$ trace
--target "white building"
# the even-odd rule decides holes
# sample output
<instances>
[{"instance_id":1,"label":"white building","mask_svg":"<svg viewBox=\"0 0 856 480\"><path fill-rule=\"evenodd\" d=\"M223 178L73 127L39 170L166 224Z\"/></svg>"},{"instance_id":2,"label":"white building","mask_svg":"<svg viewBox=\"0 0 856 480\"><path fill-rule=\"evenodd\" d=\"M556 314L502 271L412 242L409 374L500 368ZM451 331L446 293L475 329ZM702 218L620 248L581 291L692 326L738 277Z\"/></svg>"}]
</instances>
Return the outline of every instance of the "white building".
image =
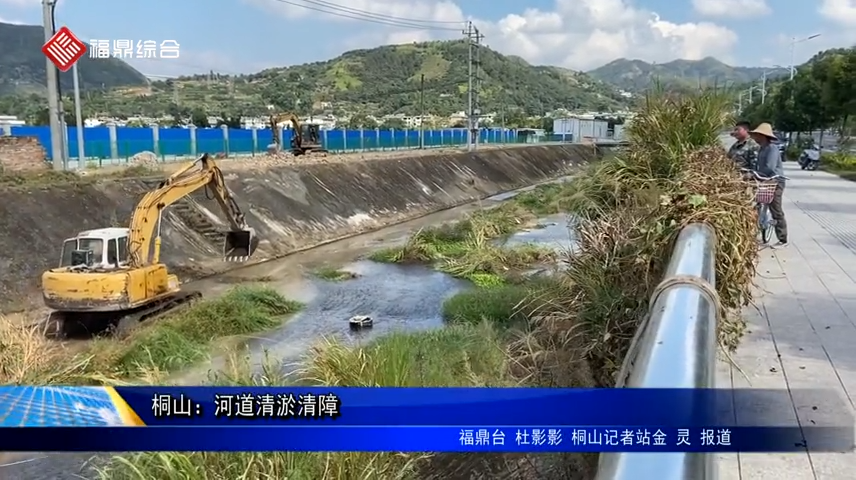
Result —
<instances>
[{"instance_id":1,"label":"white building","mask_svg":"<svg viewBox=\"0 0 856 480\"><path fill-rule=\"evenodd\" d=\"M553 134L559 136L563 136L563 141L578 142L582 142L585 138L596 139L603 139L608 138L608 122L604 121L585 118L568 117L554 119L553 124Z\"/></svg>"},{"instance_id":2,"label":"white building","mask_svg":"<svg viewBox=\"0 0 856 480\"><path fill-rule=\"evenodd\" d=\"M17 118L16 116L0 115L0 126L25 126L26 122Z\"/></svg>"}]
</instances>

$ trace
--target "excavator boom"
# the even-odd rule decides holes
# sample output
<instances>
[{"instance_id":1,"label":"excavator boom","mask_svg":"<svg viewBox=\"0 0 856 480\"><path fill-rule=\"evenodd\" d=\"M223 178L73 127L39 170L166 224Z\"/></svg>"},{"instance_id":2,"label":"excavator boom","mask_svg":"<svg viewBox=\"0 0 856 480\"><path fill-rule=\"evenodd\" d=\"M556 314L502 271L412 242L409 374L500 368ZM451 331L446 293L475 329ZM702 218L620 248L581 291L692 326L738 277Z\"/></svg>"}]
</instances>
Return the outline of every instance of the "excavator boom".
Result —
<instances>
[{"instance_id":1,"label":"excavator boom","mask_svg":"<svg viewBox=\"0 0 856 480\"><path fill-rule=\"evenodd\" d=\"M196 191L203 188L212 193L229 223L229 230L224 234L223 256L226 261L244 261L253 255L258 243L254 230L247 225L244 215L228 188L221 170L208 155L204 154L167 178L155 189L145 194L134 210L128 228L107 228L85 231L65 241L59 267L45 272L41 278L45 305L53 310L45 330L64 336L78 332L99 332L110 327L123 328L186 304L200 297L199 292L182 292L179 279L160 262L161 237L160 232L163 212L166 208Z\"/></svg>"},{"instance_id":2,"label":"excavator boom","mask_svg":"<svg viewBox=\"0 0 856 480\"><path fill-rule=\"evenodd\" d=\"M158 263L160 254L160 237L159 233L162 211L167 207L202 188L212 191L216 200L220 206L230 224L230 231L226 233L223 251L225 260L242 261L246 260L253 254L255 238L254 231L246 225L244 214L235 201L225 182L222 172L208 154L203 154L200 158L171 175L156 189L146 194L134 210L130 224L129 246L131 267L139 267L152 263ZM153 258L149 259L153 239L154 243Z\"/></svg>"}]
</instances>

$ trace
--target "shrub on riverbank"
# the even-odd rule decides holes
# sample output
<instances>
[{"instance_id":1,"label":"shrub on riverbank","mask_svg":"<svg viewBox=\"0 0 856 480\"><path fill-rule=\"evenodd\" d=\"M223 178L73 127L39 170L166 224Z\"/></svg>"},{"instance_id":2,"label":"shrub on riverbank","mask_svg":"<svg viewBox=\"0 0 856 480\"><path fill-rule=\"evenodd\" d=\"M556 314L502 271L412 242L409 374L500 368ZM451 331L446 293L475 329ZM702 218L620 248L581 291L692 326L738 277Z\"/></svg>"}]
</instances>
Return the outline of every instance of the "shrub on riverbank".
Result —
<instances>
[{"instance_id":1,"label":"shrub on riverbank","mask_svg":"<svg viewBox=\"0 0 856 480\"><path fill-rule=\"evenodd\" d=\"M674 97L663 94L652 95L627 129L631 147L617 158L594 166L575 181L571 204L579 218L576 227L578 249L567 258L568 269L560 277L566 291L549 300L550 314L543 316L539 326L541 336L554 339L566 332L566 342L582 340L582 344L553 348L577 350L589 363L599 386L612 386L636 329L647 314L649 298L657 284L661 281L677 235L683 226L696 222L710 223L717 232L717 286L724 313L738 310L751 299L751 287L757 253L756 228L750 194L733 165L724 154L719 138L720 129L728 124L728 99L712 90L694 95ZM745 326L739 315L723 315L719 328L720 340L728 348L735 348Z\"/></svg>"},{"instance_id":2,"label":"shrub on riverbank","mask_svg":"<svg viewBox=\"0 0 856 480\"><path fill-rule=\"evenodd\" d=\"M300 309L301 305L266 287L242 286L231 290L221 297L205 300L142 325L123 339L111 338L92 340L83 351L73 352L60 343L45 339L40 330L0 320L0 384L82 384L105 383L138 377L146 377L176 370L207 358L211 343L225 337L261 332L282 324L282 317Z\"/></svg>"},{"instance_id":3,"label":"shrub on riverbank","mask_svg":"<svg viewBox=\"0 0 856 480\"><path fill-rule=\"evenodd\" d=\"M240 286L229 291L223 296L201 301L187 308L142 327L123 340L104 340L106 346L96 342L92 350L104 364L104 369L122 377L134 375L136 371L153 369L172 372L208 358L211 342L221 338L263 332L281 324L285 315L296 312L303 306L299 303L289 300L272 288L260 286Z\"/></svg>"}]
</instances>

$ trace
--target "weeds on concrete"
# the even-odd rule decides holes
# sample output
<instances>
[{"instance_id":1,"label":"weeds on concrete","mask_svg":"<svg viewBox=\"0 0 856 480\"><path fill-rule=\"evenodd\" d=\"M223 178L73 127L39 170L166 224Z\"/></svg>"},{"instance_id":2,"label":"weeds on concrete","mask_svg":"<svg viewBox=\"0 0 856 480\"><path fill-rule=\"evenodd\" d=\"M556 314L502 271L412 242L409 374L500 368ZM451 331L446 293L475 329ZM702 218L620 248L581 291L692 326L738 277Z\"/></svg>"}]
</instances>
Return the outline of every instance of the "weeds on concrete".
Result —
<instances>
[{"instance_id":1,"label":"weeds on concrete","mask_svg":"<svg viewBox=\"0 0 856 480\"><path fill-rule=\"evenodd\" d=\"M69 184L78 183L83 179L76 172L47 170L36 172L11 172L0 169L0 187L36 187L53 185L58 184Z\"/></svg>"},{"instance_id":2,"label":"weeds on concrete","mask_svg":"<svg viewBox=\"0 0 856 480\"><path fill-rule=\"evenodd\" d=\"M0 187L11 188L44 187L58 185L76 185L89 184L98 180L142 178L164 175L161 170L144 165L134 165L119 169L105 170L97 169L93 170L89 169L82 175L76 171L57 171L50 169L28 172L13 172L0 169Z\"/></svg>"},{"instance_id":3,"label":"weeds on concrete","mask_svg":"<svg viewBox=\"0 0 856 480\"><path fill-rule=\"evenodd\" d=\"M334 282L339 282L353 279L357 277L355 273L330 267L322 267L313 272L314 276L321 279Z\"/></svg>"}]
</instances>

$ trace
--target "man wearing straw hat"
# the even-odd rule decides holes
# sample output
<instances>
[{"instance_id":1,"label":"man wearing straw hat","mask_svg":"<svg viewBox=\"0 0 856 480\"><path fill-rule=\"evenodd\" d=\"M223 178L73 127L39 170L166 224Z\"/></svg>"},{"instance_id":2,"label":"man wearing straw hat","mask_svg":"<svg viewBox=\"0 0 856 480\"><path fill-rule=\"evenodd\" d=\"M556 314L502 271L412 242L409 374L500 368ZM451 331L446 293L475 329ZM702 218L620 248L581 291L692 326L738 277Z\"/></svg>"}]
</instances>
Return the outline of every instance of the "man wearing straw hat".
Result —
<instances>
[{"instance_id":1,"label":"man wearing straw hat","mask_svg":"<svg viewBox=\"0 0 856 480\"><path fill-rule=\"evenodd\" d=\"M779 243L775 246L786 246L788 242L787 224L783 208L783 195L785 184L783 165L780 150L773 142L777 140L770 123L762 123L749 133L751 137L760 147L758 154L755 170L761 176L770 178L778 176L777 185L773 199L769 206L771 215L775 221L775 232Z\"/></svg>"},{"instance_id":2,"label":"man wearing straw hat","mask_svg":"<svg viewBox=\"0 0 856 480\"><path fill-rule=\"evenodd\" d=\"M749 133L751 126L749 122L741 121L736 123L731 136L735 138L736 142L732 145L728 151L728 156L739 168L754 169L755 164L759 148L758 144L750 137Z\"/></svg>"}]
</instances>

